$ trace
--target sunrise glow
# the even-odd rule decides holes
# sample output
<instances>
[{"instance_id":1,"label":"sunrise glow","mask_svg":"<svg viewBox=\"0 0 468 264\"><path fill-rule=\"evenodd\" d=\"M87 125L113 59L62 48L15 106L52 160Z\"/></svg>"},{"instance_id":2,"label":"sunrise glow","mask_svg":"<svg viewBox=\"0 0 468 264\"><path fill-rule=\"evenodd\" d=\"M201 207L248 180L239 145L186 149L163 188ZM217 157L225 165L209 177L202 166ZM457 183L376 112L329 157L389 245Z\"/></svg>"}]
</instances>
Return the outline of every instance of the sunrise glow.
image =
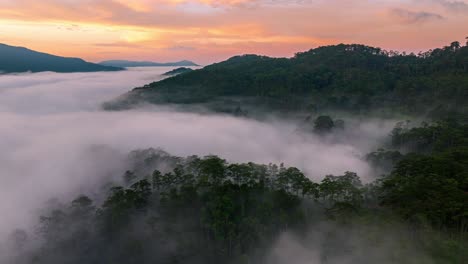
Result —
<instances>
[{"instance_id":1,"label":"sunrise glow","mask_svg":"<svg viewBox=\"0 0 468 264\"><path fill-rule=\"evenodd\" d=\"M467 35L468 15L468 3L462 1L432 0L415 1L409 0L377 0L373 1L317 0L294 1L276 0L144 0L134 1L112 0L87 0L83 1L49 0L40 1L26 0L0 0L0 42L64 56L79 57L92 61L108 59L139 59L165 61L188 59L204 64L222 60L237 54L254 53L272 56L290 56L298 51L302 51L322 45L340 43L360 43L403 51L420 51L444 45L453 40L462 40Z\"/></svg>"}]
</instances>

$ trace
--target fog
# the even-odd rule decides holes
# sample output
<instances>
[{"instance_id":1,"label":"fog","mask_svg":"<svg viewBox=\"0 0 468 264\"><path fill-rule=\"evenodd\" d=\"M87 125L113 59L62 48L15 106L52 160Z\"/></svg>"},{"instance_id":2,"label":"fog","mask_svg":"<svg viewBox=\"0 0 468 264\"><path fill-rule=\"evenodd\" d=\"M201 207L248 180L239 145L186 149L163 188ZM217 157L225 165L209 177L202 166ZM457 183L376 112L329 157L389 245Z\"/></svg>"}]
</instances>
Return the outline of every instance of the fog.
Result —
<instances>
[{"instance_id":1,"label":"fog","mask_svg":"<svg viewBox=\"0 0 468 264\"><path fill-rule=\"evenodd\" d=\"M357 263L362 264L380 263L384 264L399 263L397 256L398 254L402 255L407 263L435 263L430 256L412 243L408 241L408 230L404 226L394 225L391 226L380 223L367 223L367 226L360 223L348 225L342 225L329 221L308 224L308 230L303 234L298 235L290 232L284 232L276 239L265 258L264 263L275 264L321 264L325 263L334 264L353 264ZM402 250L402 244L404 244L404 250Z\"/></svg>"},{"instance_id":2,"label":"fog","mask_svg":"<svg viewBox=\"0 0 468 264\"><path fill-rule=\"evenodd\" d=\"M347 120L347 129L339 135L323 138L297 130L297 123L271 118L267 122L223 115L186 113L173 109L156 107L130 111L108 112L99 110L101 103L124 93L130 89L162 78L160 74L171 68L136 68L122 72L57 74L53 73L44 73L13 75L0 75L0 202L2 216L0 223L0 242L15 228L29 229L37 219L37 211L50 199L56 197L68 199L80 193L90 192L107 177L119 177L124 170L126 154L132 150L151 147L163 149L171 154L180 156L213 154L221 156L231 162L284 163L288 166L295 166L304 171L309 178L318 181L328 174L340 174L349 170L356 172L365 180L372 180L372 169L362 158L367 153L375 149L396 123L392 120ZM108 147L109 151L96 150L95 145Z\"/></svg>"}]
</instances>

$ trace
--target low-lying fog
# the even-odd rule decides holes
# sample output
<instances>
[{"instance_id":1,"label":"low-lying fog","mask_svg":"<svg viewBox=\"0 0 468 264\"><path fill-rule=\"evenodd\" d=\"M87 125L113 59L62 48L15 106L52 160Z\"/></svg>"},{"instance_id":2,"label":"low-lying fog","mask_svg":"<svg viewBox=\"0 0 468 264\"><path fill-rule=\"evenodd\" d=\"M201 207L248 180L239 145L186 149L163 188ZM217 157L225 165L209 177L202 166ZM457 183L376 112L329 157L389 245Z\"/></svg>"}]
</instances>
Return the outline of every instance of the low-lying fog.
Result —
<instances>
[{"instance_id":1,"label":"low-lying fog","mask_svg":"<svg viewBox=\"0 0 468 264\"><path fill-rule=\"evenodd\" d=\"M297 131L297 124L280 120L264 122L221 115L202 115L155 108L120 112L105 112L100 110L100 104L133 88L162 78L160 74L171 68L135 68L125 72L59 74L55 73L43 73L0 76L0 211L2 215L0 222L0 241L14 228L26 228L36 220L38 209L48 200L54 197L72 198L79 192L86 192L98 184L101 177L112 175L121 175L124 165L123 158L129 151L140 148L159 147L172 154L182 156L195 154L200 155L216 154L233 162L282 163L300 168L311 178L318 181L327 174L340 174L349 170L357 172L364 179L372 177L370 168L362 158L367 152L374 150L394 125L394 121L373 120L349 121L340 143ZM103 145L115 150L115 154L92 150L95 145Z\"/></svg>"}]
</instances>

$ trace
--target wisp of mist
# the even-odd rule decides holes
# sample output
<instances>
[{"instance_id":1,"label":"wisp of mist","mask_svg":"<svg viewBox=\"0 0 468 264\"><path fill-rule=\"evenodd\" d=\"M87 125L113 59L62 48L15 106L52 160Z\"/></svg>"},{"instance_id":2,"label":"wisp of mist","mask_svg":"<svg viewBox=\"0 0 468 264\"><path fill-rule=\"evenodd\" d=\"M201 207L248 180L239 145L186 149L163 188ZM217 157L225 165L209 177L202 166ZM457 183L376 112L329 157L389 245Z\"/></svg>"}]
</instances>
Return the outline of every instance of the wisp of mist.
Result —
<instances>
[{"instance_id":1,"label":"wisp of mist","mask_svg":"<svg viewBox=\"0 0 468 264\"><path fill-rule=\"evenodd\" d=\"M310 133L298 132L296 123L272 118L268 122L217 114L206 114L186 113L173 109L156 107L130 111L108 112L99 109L102 103L139 86L161 79L161 74L171 68L135 68L127 71L117 72L60 74L54 72L0 76L0 181L0 211L2 215L0 222L0 242L15 228L30 228L37 218L37 211L47 201L55 197L71 199L77 194L90 191L106 177L120 176L124 167L126 154L134 149L159 148L177 156L216 154L232 162L281 163L290 166L295 166L304 171L307 176L318 182L327 174L339 175L351 169L365 179L372 177L370 166L362 159L366 153L373 150L388 133L393 125L394 121L376 120L357 121L343 133L346 141L325 140ZM103 152L94 150L96 145L105 146L115 151Z\"/></svg>"}]
</instances>

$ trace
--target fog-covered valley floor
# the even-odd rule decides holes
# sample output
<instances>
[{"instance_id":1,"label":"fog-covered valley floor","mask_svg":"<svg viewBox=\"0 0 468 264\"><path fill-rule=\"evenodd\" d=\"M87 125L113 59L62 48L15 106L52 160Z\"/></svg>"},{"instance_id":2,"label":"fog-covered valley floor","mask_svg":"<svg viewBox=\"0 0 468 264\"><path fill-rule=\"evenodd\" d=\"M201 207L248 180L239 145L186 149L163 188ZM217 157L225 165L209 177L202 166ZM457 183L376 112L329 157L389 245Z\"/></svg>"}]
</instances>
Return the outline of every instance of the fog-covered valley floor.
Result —
<instances>
[{"instance_id":1,"label":"fog-covered valley floor","mask_svg":"<svg viewBox=\"0 0 468 264\"><path fill-rule=\"evenodd\" d=\"M110 177L120 177L125 167L125 159L128 152L136 149L161 148L173 155L181 156L196 155L202 156L212 154L221 156L230 162L283 163L300 168L309 178L318 181L328 174L340 175L347 171L355 171L365 181L371 181L375 176L363 158L365 154L376 149L382 142L395 124L395 120L346 120L346 130L325 138L298 130L297 122L279 120L272 117L267 122L224 115L186 113L167 108L146 108L142 110L107 112L100 110L103 102L124 93L130 89L162 78L160 74L169 68L136 68L125 72L60 74L54 73L43 73L0 76L0 181L0 210L2 217L0 224L0 239L4 240L15 228L32 229L41 207L52 198L70 200L80 193L87 193ZM95 151L95 146L104 146L112 151Z\"/></svg>"}]
</instances>

